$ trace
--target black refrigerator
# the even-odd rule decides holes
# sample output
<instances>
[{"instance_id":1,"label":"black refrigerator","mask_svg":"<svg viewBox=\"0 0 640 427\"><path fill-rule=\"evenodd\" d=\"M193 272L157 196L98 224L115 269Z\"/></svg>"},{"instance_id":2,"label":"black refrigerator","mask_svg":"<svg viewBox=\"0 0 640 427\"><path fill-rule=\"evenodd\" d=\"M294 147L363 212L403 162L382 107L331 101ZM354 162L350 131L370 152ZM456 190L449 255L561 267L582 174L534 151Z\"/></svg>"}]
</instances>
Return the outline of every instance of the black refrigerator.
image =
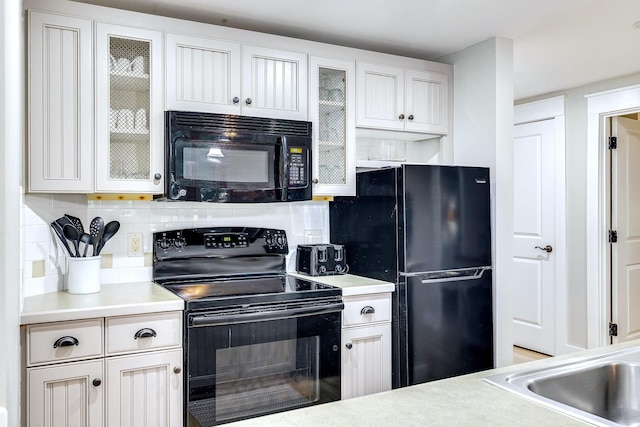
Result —
<instances>
[{"instance_id":1,"label":"black refrigerator","mask_svg":"<svg viewBox=\"0 0 640 427\"><path fill-rule=\"evenodd\" d=\"M337 197L330 204L330 242L344 245L350 273L397 283L393 298L392 340L393 388L401 387L478 371L494 367L493 340L490 197L489 169L476 167L404 165L396 167L357 173L357 197Z\"/></svg>"}]
</instances>

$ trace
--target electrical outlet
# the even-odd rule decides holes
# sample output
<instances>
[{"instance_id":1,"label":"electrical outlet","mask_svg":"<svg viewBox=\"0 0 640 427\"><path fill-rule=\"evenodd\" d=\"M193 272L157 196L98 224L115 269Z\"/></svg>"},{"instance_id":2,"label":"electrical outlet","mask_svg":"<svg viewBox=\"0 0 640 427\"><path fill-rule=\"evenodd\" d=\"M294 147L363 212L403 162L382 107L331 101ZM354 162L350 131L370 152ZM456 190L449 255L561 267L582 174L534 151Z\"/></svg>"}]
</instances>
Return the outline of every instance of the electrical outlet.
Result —
<instances>
[{"instance_id":1,"label":"electrical outlet","mask_svg":"<svg viewBox=\"0 0 640 427\"><path fill-rule=\"evenodd\" d=\"M129 257L140 256L144 256L143 249L143 233L128 233L128 239L127 252Z\"/></svg>"}]
</instances>

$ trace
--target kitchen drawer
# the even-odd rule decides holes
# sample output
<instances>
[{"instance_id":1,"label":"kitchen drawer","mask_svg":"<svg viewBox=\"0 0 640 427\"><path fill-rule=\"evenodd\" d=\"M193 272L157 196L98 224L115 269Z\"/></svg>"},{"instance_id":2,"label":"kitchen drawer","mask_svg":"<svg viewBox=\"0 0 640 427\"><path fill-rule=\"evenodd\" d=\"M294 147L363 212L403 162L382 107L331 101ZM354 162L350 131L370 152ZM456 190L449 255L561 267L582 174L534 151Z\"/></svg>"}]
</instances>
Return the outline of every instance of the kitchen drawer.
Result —
<instances>
[{"instance_id":1,"label":"kitchen drawer","mask_svg":"<svg viewBox=\"0 0 640 427\"><path fill-rule=\"evenodd\" d=\"M103 319L90 319L86 320L41 324L27 326L27 364L31 366L44 363L59 362L103 356Z\"/></svg>"},{"instance_id":2,"label":"kitchen drawer","mask_svg":"<svg viewBox=\"0 0 640 427\"><path fill-rule=\"evenodd\" d=\"M391 322L391 297L390 293L384 293L380 294L370 294L359 296L343 297L345 306L342 318L344 327L359 325L377 322Z\"/></svg>"},{"instance_id":3,"label":"kitchen drawer","mask_svg":"<svg viewBox=\"0 0 640 427\"><path fill-rule=\"evenodd\" d=\"M149 350L161 348L182 346L182 311L169 312L106 318L106 346L108 355Z\"/></svg>"}]
</instances>

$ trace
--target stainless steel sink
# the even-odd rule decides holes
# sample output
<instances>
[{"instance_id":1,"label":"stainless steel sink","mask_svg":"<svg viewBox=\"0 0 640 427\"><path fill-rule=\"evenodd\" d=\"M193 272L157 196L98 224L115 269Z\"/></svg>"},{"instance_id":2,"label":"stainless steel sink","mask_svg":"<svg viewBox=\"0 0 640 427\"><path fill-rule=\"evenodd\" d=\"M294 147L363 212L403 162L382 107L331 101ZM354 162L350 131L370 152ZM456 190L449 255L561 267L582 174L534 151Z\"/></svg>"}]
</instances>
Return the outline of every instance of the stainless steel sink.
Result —
<instances>
[{"instance_id":1,"label":"stainless steel sink","mask_svg":"<svg viewBox=\"0 0 640 427\"><path fill-rule=\"evenodd\" d=\"M485 377L485 381L535 401L541 404L596 425L605 426L640 426L640 347L633 347L593 357L579 357L549 364L542 368L528 369Z\"/></svg>"}]
</instances>

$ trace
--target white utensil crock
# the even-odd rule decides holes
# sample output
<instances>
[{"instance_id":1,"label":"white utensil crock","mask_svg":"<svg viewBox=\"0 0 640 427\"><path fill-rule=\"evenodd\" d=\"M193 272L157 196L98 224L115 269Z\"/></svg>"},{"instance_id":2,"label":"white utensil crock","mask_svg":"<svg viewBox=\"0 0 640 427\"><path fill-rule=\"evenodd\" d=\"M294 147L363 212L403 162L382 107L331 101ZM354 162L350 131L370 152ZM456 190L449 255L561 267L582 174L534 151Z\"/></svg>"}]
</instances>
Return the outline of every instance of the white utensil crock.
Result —
<instances>
[{"instance_id":1,"label":"white utensil crock","mask_svg":"<svg viewBox=\"0 0 640 427\"><path fill-rule=\"evenodd\" d=\"M67 289L70 294L87 294L99 292L101 287L100 274L101 256L93 256L91 257L68 257L67 282Z\"/></svg>"}]
</instances>

